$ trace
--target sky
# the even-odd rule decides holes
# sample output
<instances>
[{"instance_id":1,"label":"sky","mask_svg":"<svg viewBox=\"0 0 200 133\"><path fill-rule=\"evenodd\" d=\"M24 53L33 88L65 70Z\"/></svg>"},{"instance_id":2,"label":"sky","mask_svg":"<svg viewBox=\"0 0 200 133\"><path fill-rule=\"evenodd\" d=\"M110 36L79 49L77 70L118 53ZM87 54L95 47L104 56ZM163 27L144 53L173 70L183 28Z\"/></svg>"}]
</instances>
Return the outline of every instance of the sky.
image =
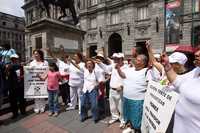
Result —
<instances>
[{"instance_id":1,"label":"sky","mask_svg":"<svg viewBox=\"0 0 200 133\"><path fill-rule=\"evenodd\" d=\"M24 0L0 0L0 12L2 12L13 15L21 17L24 17L24 12L22 8L21 7L23 6L24 2Z\"/></svg>"}]
</instances>

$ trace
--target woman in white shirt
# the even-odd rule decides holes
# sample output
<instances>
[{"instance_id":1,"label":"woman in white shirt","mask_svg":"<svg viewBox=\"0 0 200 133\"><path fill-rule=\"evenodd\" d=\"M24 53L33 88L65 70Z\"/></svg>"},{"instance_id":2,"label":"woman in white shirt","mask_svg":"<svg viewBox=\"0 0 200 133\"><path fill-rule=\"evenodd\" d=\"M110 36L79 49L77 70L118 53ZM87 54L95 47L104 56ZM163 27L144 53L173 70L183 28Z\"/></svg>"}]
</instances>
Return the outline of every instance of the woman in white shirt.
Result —
<instances>
[{"instance_id":1,"label":"woman in white shirt","mask_svg":"<svg viewBox=\"0 0 200 133\"><path fill-rule=\"evenodd\" d=\"M91 60L87 60L85 65L86 67L84 70L84 78L83 93L81 97L81 112L80 116L81 118L81 122L85 121L87 119L88 115L87 115L89 103L91 104L91 108L93 119L95 123L98 121L98 106L97 102L98 92L98 86L99 82L103 82L101 80L101 72L96 69L95 68L95 63Z\"/></svg>"},{"instance_id":2,"label":"woman in white shirt","mask_svg":"<svg viewBox=\"0 0 200 133\"><path fill-rule=\"evenodd\" d=\"M66 111L75 109L76 105L78 104L77 99L79 100L79 114L80 112L80 97L83 86L83 77L84 79L83 71L85 64L82 62L83 58L81 54L79 53L75 53L73 59L75 59L71 61L69 69L69 73L70 77L69 78L70 94L70 101L69 105L68 103L69 107L65 109L68 110Z\"/></svg>"},{"instance_id":3,"label":"woman in white shirt","mask_svg":"<svg viewBox=\"0 0 200 133\"><path fill-rule=\"evenodd\" d=\"M173 133L198 133L200 130L200 112L199 114L200 108L200 59L200 50L198 50L195 54L195 63L197 67L192 71L188 73L181 75L177 75L174 71L171 65L170 65L168 56L165 53L162 57L162 62L164 66L165 70L167 76L169 81L175 86L175 91L179 93L180 94L178 103L177 104L175 110L175 116Z\"/></svg>"},{"instance_id":4,"label":"woman in white shirt","mask_svg":"<svg viewBox=\"0 0 200 133\"><path fill-rule=\"evenodd\" d=\"M30 64L30 66L37 67L44 66L48 66L48 62L44 60L44 55L43 51L39 50L34 50L33 53L34 59ZM45 103L45 98L36 98L35 100L34 111L35 113L39 113L39 112L43 113L45 111L45 107L46 101Z\"/></svg>"}]
</instances>

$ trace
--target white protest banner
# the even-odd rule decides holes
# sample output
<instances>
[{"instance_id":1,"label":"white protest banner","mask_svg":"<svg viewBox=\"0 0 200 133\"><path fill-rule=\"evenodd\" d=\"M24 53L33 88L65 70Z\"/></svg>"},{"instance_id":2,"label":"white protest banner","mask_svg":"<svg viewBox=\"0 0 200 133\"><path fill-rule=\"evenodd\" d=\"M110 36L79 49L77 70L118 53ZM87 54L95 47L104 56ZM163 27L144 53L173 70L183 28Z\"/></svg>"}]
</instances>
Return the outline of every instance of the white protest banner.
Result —
<instances>
[{"instance_id":1,"label":"white protest banner","mask_svg":"<svg viewBox=\"0 0 200 133\"><path fill-rule=\"evenodd\" d=\"M158 82L150 81L148 85L147 91L145 95L144 108L144 113L142 114L146 115L144 117L148 124L151 133L165 133L169 124L175 108L177 100L178 100L178 94L172 91L167 90L167 89Z\"/></svg>"},{"instance_id":2,"label":"white protest banner","mask_svg":"<svg viewBox=\"0 0 200 133\"><path fill-rule=\"evenodd\" d=\"M48 71L48 66L37 67L29 66L24 66L24 96L26 98L48 98L47 87L47 80L45 81L40 80L40 78L38 78L37 74L41 75L42 76L46 76Z\"/></svg>"}]
</instances>

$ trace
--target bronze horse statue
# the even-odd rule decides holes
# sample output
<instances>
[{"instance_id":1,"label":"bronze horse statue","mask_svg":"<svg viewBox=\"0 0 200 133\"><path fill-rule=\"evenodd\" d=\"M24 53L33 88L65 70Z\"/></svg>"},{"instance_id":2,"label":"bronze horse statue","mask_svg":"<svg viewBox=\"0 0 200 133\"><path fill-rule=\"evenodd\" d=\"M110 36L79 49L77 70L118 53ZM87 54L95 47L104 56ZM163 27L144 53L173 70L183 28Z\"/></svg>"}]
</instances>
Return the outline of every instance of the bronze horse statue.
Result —
<instances>
[{"instance_id":1,"label":"bronze horse statue","mask_svg":"<svg viewBox=\"0 0 200 133\"><path fill-rule=\"evenodd\" d=\"M60 19L67 16L66 11L66 9L69 9L72 15L73 20L75 25L78 24L78 18L76 14L76 11L74 5L74 0L38 0L38 3L41 1L47 13L47 16L50 17L50 13L49 9L50 5L53 5L57 7L60 7L61 14L63 14L57 19L61 20Z\"/></svg>"}]
</instances>

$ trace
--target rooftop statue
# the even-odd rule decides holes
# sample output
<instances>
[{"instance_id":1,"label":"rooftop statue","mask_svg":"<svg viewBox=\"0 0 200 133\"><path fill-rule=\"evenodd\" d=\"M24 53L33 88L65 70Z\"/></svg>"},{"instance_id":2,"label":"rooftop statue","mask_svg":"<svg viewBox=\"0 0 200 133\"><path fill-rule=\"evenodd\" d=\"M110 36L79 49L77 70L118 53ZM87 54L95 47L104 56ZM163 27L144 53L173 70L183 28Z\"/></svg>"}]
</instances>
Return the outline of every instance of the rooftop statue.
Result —
<instances>
[{"instance_id":1,"label":"rooftop statue","mask_svg":"<svg viewBox=\"0 0 200 133\"><path fill-rule=\"evenodd\" d=\"M72 15L73 20L75 25L79 24L78 23L78 19L74 4L74 0L37 0L37 3L39 7L42 7L43 6L47 13L47 16L50 17L51 17L50 14L50 5L53 5L60 8L60 10L61 16L57 19L61 20L60 19L65 17L67 16L66 11L66 9L69 9Z\"/></svg>"}]
</instances>

